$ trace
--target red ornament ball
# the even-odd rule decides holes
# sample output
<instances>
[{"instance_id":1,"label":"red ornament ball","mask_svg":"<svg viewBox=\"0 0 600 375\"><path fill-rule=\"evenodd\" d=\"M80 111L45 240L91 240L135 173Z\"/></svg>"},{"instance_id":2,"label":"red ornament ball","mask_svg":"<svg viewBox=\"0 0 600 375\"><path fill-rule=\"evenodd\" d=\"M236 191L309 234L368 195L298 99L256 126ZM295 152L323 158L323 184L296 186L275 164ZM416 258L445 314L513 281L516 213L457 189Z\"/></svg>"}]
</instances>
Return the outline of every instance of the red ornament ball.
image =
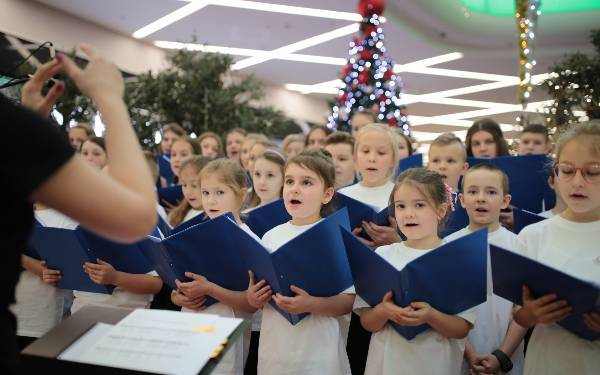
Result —
<instances>
[{"instance_id":1,"label":"red ornament ball","mask_svg":"<svg viewBox=\"0 0 600 375\"><path fill-rule=\"evenodd\" d=\"M369 74L368 70L365 70L359 74L358 79L359 83L364 84L368 81L369 75Z\"/></svg>"},{"instance_id":2,"label":"red ornament ball","mask_svg":"<svg viewBox=\"0 0 600 375\"><path fill-rule=\"evenodd\" d=\"M376 26L372 25L369 24L363 28L363 32L365 36L369 37L372 33L377 31L377 30Z\"/></svg>"},{"instance_id":3,"label":"red ornament ball","mask_svg":"<svg viewBox=\"0 0 600 375\"><path fill-rule=\"evenodd\" d=\"M364 17L368 17L374 14L378 14L379 15L383 14L385 2L384 0L360 0L358 6L358 13Z\"/></svg>"},{"instance_id":4,"label":"red ornament ball","mask_svg":"<svg viewBox=\"0 0 600 375\"><path fill-rule=\"evenodd\" d=\"M345 65L341 72L342 77L348 76L346 75L352 71L352 66L350 64L346 64L348 65Z\"/></svg>"},{"instance_id":5,"label":"red ornament ball","mask_svg":"<svg viewBox=\"0 0 600 375\"><path fill-rule=\"evenodd\" d=\"M389 70L386 70L384 74L384 78L385 80L389 80L391 79L393 74L393 70L391 69L387 69Z\"/></svg>"},{"instance_id":6,"label":"red ornament ball","mask_svg":"<svg viewBox=\"0 0 600 375\"><path fill-rule=\"evenodd\" d=\"M363 50L361 53L361 58L367 61L371 59L373 55L373 52L369 50Z\"/></svg>"},{"instance_id":7,"label":"red ornament ball","mask_svg":"<svg viewBox=\"0 0 600 375\"><path fill-rule=\"evenodd\" d=\"M396 118L392 117L387 120L388 125L391 127L397 127L398 123L398 120Z\"/></svg>"}]
</instances>

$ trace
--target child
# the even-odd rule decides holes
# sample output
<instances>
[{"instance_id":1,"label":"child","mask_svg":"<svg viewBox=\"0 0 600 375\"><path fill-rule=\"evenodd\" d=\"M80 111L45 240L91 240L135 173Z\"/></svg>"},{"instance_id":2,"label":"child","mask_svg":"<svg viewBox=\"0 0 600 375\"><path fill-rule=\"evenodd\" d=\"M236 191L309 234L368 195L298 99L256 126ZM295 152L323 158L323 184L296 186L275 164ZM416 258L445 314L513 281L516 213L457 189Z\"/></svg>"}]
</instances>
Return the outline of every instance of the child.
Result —
<instances>
[{"instance_id":1,"label":"child","mask_svg":"<svg viewBox=\"0 0 600 375\"><path fill-rule=\"evenodd\" d=\"M281 198L283 185L283 176L286 159L284 155L279 151L275 149L266 149L256 160L254 164L253 181L253 194L248 206L250 208L255 208L275 201Z\"/></svg>"},{"instance_id":2,"label":"child","mask_svg":"<svg viewBox=\"0 0 600 375\"><path fill-rule=\"evenodd\" d=\"M356 138L360 129L365 126L372 123L376 123L377 119L375 115L371 112L357 112L352 115L350 119L351 131L351 135Z\"/></svg>"},{"instance_id":3,"label":"child","mask_svg":"<svg viewBox=\"0 0 600 375\"><path fill-rule=\"evenodd\" d=\"M212 219L231 211L237 223L248 233L258 239L240 219L240 211L248 190L245 172L235 161L224 159L218 159L207 164L200 173L200 180L202 196L202 204L208 217ZM237 317L248 318L250 314L257 310L248 303L245 291L231 291L211 282L201 275L186 272L186 276L193 280L185 283L177 281L178 290L172 292L172 301L176 304L183 307L181 311L203 311L203 313L215 314L226 317ZM227 352L213 373L224 374L241 374L243 370L245 353L244 347L248 344L248 336L236 341L235 347ZM215 299L219 302L206 308L202 307L206 295Z\"/></svg>"},{"instance_id":4,"label":"child","mask_svg":"<svg viewBox=\"0 0 600 375\"><path fill-rule=\"evenodd\" d=\"M235 161L240 162L240 153L242 144L247 134L246 130L241 128L233 128L227 132L226 137L226 154L227 158Z\"/></svg>"},{"instance_id":5,"label":"child","mask_svg":"<svg viewBox=\"0 0 600 375\"><path fill-rule=\"evenodd\" d=\"M387 207L389 195L394 187L392 179L399 160L398 138L390 128L381 124L369 124L362 128L357 137L354 150L355 161L361 182L339 190L340 193L380 209ZM371 237L372 241L363 240L371 247L394 243L401 240L394 226L380 226L373 223L364 222L361 228L356 228L352 231L357 234L363 230Z\"/></svg>"},{"instance_id":6,"label":"child","mask_svg":"<svg viewBox=\"0 0 600 375\"><path fill-rule=\"evenodd\" d=\"M81 149L81 145L94 134L93 130L90 124L86 123L79 123L75 126L69 128L68 134L69 142L74 150L78 151Z\"/></svg>"},{"instance_id":7,"label":"child","mask_svg":"<svg viewBox=\"0 0 600 375\"><path fill-rule=\"evenodd\" d=\"M556 147L556 161L553 170L558 191L568 207L563 212L551 218L525 227L518 236L519 248L529 257L580 279L596 284L600 284L600 273L598 267L600 256L600 178L600 122L577 123L561 136ZM524 327L534 327L533 333L529 342L525 362L525 374L597 374L600 364L600 340L590 341L579 338L555 323L569 315L570 307L565 300L558 300L556 293L543 296L533 296L525 285L523 291L523 307L514 314L515 321ZM591 311L583 319L587 327L594 332L600 332L600 313Z\"/></svg>"},{"instance_id":8,"label":"child","mask_svg":"<svg viewBox=\"0 0 600 375\"><path fill-rule=\"evenodd\" d=\"M191 157L191 156L200 154L200 145L194 139L187 137L181 137L174 141L171 150L171 154L170 158L172 171L175 176L175 181L178 182L180 169L183 162Z\"/></svg>"},{"instance_id":9,"label":"child","mask_svg":"<svg viewBox=\"0 0 600 375\"><path fill-rule=\"evenodd\" d=\"M509 156L509 150L508 145L504 137L501 129L498 123L492 119L486 118L477 121L468 129L465 142L467 151L467 156L481 158L492 158L500 156Z\"/></svg>"},{"instance_id":10,"label":"child","mask_svg":"<svg viewBox=\"0 0 600 375\"><path fill-rule=\"evenodd\" d=\"M208 157L197 155L186 160L182 165L179 172L184 198L169 214L168 218L170 226L175 227L203 213L199 179L199 175L202 169L210 160Z\"/></svg>"},{"instance_id":11,"label":"child","mask_svg":"<svg viewBox=\"0 0 600 375\"><path fill-rule=\"evenodd\" d=\"M213 132L208 131L203 133L198 137L197 141L200 146L200 155L207 157L212 160L221 157L223 153L223 147L221 139L218 135Z\"/></svg>"},{"instance_id":12,"label":"child","mask_svg":"<svg viewBox=\"0 0 600 375\"><path fill-rule=\"evenodd\" d=\"M311 128L306 137L305 146L306 149L321 149L324 147L326 138L331 132L331 130L324 126L320 125L316 125Z\"/></svg>"},{"instance_id":13,"label":"child","mask_svg":"<svg viewBox=\"0 0 600 375\"><path fill-rule=\"evenodd\" d=\"M250 176L253 176L255 162L260 155L262 155L265 150L270 149L275 149L278 147L274 143L268 140L267 141L263 140L259 140L253 144L250 150L249 157L247 163L247 169L250 173Z\"/></svg>"},{"instance_id":14,"label":"child","mask_svg":"<svg viewBox=\"0 0 600 375\"><path fill-rule=\"evenodd\" d=\"M282 143L282 148L286 155L290 158L295 156L301 152L304 148L305 140L305 135L301 134L293 134L287 135L284 139Z\"/></svg>"},{"instance_id":15,"label":"child","mask_svg":"<svg viewBox=\"0 0 600 375\"><path fill-rule=\"evenodd\" d=\"M173 182L173 173L171 169L167 164L170 166L171 161L170 159L171 149L174 142L178 139L187 135L184 129L176 123L170 123L162 127L161 132L161 140L160 147L161 153L156 157L159 168L160 179L157 179L157 185L162 188L170 186Z\"/></svg>"},{"instance_id":16,"label":"child","mask_svg":"<svg viewBox=\"0 0 600 375\"><path fill-rule=\"evenodd\" d=\"M530 124L525 126L520 136L518 147L518 155L539 154L546 155L551 151L550 139L547 127L541 124Z\"/></svg>"},{"instance_id":17,"label":"child","mask_svg":"<svg viewBox=\"0 0 600 375\"><path fill-rule=\"evenodd\" d=\"M511 360L513 365L511 374L522 374L523 368L523 339L527 330L514 322L512 318L513 303L493 294L491 273L488 254L487 301L477 307L477 322L473 330L468 335L464 356L466 361L463 365L463 375L471 372L498 373L501 363L497 356L502 356ZM504 172L493 164L481 163L468 170L463 179L463 193L459 195L461 202L469 217L469 225L465 228L446 237L444 241L450 241L461 237L484 227L488 227L488 243L507 249L517 249L517 236L500 225L500 210L508 206L511 197L508 193L508 178Z\"/></svg>"},{"instance_id":18,"label":"child","mask_svg":"<svg viewBox=\"0 0 600 375\"><path fill-rule=\"evenodd\" d=\"M25 255L21 255L21 263L24 270L21 274L15 292L16 303L11 306L11 311L16 315L18 324L17 334L19 341L19 347L22 349L36 339L42 336L61 321L64 313L65 295L72 295L71 291L65 291L54 286L60 278L60 271L48 269L44 261L40 261ZM34 206L36 219L42 226L69 229L75 229L78 223L55 210L36 202Z\"/></svg>"},{"instance_id":19,"label":"child","mask_svg":"<svg viewBox=\"0 0 600 375\"><path fill-rule=\"evenodd\" d=\"M160 149L162 154L170 155L173 143L179 138L187 136L185 131L179 124L175 123L170 123L163 126L161 130L161 138Z\"/></svg>"},{"instance_id":20,"label":"child","mask_svg":"<svg viewBox=\"0 0 600 375\"><path fill-rule=\"evenodd\" d=\"M104 138L93 136L87 140L83 142L80 153L82 157L93 165L97 167L101 170L105 167L107 163L107 159L106 148Z\"/></svg>"},{"instance_id":21,"label":"child","mask_svg":"<svg viewBox=\"0 0 600 375\"><path fill-rule=\"evenodd\" d=\"M240 160L242 167L247 171L251 171L248 167L248 162L250 158L250 153L251 149L257 141L269 142L268 138L262 134L254 133L249 133L246 137L241 147Z\"/></svg>"},{"instance_id":22,"label":"child","mask_svg":"<svg viewBox=\"0 0 600 375\"><path fill-rule=\"evenodd\" d=\"M475 309L470 309L454 316L445 314L432 307L425 301L415 301L407 306L398 306L393 303L393 298L391 290L384 297L381 303L372 308L360 298L356 299L354 309L360 316L360 321L366 330L373 332L370 344L365 374L391 375L402 374L458 374L460 371L466 337L475 320ZM444 221L449 205L449 198L444 184L439 174L422 168L413 168L401 173L389 198L399 229L407 236L407 241L377 248L376 252L399 270L411 261L434 250L444 242L438 236L438 226ZM417 326L426 323L430 325L431 329L420 334L410 341L401 336L386 322L393 321L400 325Z\"/></svg>"},{"instance_id":23,"label":"child","mask_svg":"<svg viewBox=\"0 0 600 375\"><path fill-rule=\"evenodd\" d=\"M405 134L401 129L394 129L394 132L398 138L398 143L399 155L398 153L399 161L413 154L414 150L413 151L412 141L410 137Z\"/></svg>"},{"instance_id":24,"label":"child","mask_svg":"<svg viewBox=\"0 0 600 375\"><path fill-rule=\"evenodd\" d=\"M356 177L353 152L355 143L354 138L345 132L335 132L327 137L325 141L325 148L332 156L335 166L336 175L335 182L335 186L336 190L349 186L355 183Z\"/></svg>"},{"instance_id":25,"label":"child","mask_svg":"<svg viewBox=\"0 0 600 375\"><path fill-rule=\"evenodd\" d=\"M461 140L452 133L444 133L436 138L432 143L429 149L427 169L434 171L441 175L444 182L450 186L454 192L459 192L459 179L464 174L468 167L466 150Z\"/></svg>"},{"instance_id":26,"label":"child","mask_svg":"<svg viewBox=\"0 0 600 375\"><path fill-rule=\"evenodd\" d=\"M270 287L263 281L256 283L251 272L250 284L247 293L249 303L254 307L263 309L258 359L258 373L263 375L274 374L304 374L309 375L332 374L351 374L345 349L343 334L338 318L350 312L354 298L353 291L348 290L341 294L331 297L313 297L296 286L290 288L297 295L291 298L280 295L271 296ZM306 150L288 161L285 170L285 180L283 197L286 209L292 217L291 221L280 225L267 232L263 238L263 243L270 251L274 251L287 242L313 226L330 212L334 191L335 168L331 159L322 151ZM267 303L271 298L286 312L296 314L307 312L312 313L296 325L292 325Z\"/></svg>"}]
</instances>

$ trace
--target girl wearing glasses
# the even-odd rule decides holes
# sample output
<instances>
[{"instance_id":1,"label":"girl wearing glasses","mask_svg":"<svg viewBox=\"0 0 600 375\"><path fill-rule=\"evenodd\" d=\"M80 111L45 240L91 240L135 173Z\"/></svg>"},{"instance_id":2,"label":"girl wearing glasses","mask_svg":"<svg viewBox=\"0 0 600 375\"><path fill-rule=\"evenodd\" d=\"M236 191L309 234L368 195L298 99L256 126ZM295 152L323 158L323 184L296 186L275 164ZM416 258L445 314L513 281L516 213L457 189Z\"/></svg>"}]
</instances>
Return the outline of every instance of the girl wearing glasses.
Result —
<instances>
[{"instance_id":1,"label":"girl wearing glasses","mask_svg":"<svg viewBox=\"0 0 600 375\"><path fill-rule=\"evenodd\" d=\"M575 125L559 139L556 150L556 163L553 168L557 190L568 207L561 213L549 219L527 227L518 235L519 245L524 253L534 259L583 280L600 286L600 187L600 122L590 122ZM590 341L579 338L556 324L570 314L571 308L565 300L555 294L550 294L537 298L533 297L527 287L523 287L523 307L515 313L515 321L524 327L535 327L529 345L525 362L525 374L563 374L567 373L588 374L596 374L600 365L600 340ZM594 332L600 332L600 311L591 311L578 318L583 319L588 329Z\"/></svg>"}]
</instances>

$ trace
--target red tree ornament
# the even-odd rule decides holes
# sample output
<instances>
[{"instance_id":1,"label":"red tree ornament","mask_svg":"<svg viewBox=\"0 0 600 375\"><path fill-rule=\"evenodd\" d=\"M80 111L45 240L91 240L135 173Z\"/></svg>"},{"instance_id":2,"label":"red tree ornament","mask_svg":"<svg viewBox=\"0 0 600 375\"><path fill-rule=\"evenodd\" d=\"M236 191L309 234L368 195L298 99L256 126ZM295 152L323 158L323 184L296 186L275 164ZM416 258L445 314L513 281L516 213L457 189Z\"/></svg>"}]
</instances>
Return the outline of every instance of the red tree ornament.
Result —
<instances>
[{"instance_id":1,"label":"red tree ornament","mask_svg":"<svg viewBox=\"0 0 600 375\"><path fill-rule=\"evenodd\" d=\"M348 73L352 71L352 66L350 64L346 64L348 65L345 65L341 72L342 78L346 76Z\"/></svg>"},{"instance_id":2,"label":"red tree ornament","mask_svg":"<svg viewBox=\"0 0 600 375\"><path fill-rule=\"evenodd\" d=\"M383 14L385 2L384 0L360 0L358 6L358 12L364 17L368 17L374 14L378 14L379 15Z\"/></svg>"},{"instance_id":3,"label":"red tree ornament","mask_svg":"<svg viewBox=\"0 0 600 375\"><path fill-rule=\"evenodd\" d=\"M359 74L358 79L359 83L363 84L367 82L369 77L369 71L365 69L364 71Z\"/></svg>"},{"instance_id":4,"label":"red tree ornament","mask_svg":"<svg viewBox=\"0 0 600 375\"><path fill-rule=\"evenodd\" d=\"M366 49L361 52L361 58L367 61L371 59L373 55L373 52L367 49Z\"/></svg>"},{"instance_id":5,"label":"red tree ornament","mask_svg":"<svg viewBox=\"0 0 600 375\"><path fill-rule=\"evenodd\" d=\"M389 125L391 127L396 127L398 123L398 120L394 117L387 119L388 126Z\"/></svg>"}]
</instances>

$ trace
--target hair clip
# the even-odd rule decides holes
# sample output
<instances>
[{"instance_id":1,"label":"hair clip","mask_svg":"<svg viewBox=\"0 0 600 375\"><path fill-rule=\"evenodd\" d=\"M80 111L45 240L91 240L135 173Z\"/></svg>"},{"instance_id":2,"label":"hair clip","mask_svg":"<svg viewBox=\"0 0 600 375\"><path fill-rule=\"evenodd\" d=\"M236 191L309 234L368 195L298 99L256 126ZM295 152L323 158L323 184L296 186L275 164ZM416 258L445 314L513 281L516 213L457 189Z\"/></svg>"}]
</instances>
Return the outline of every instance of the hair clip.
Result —
<instances>
[{"instance_id":1,"label":"hair clip","mask_svg":"<svg viewBox=\"0 0 600 375\"><path fill-rule=\"evenodd\" d=\"M447 196L447 202L452 211L455 211L455 205L456 199L458 194L452 190L452 189L448 184L444 183Z\"/></svg>"}]
</instances>

